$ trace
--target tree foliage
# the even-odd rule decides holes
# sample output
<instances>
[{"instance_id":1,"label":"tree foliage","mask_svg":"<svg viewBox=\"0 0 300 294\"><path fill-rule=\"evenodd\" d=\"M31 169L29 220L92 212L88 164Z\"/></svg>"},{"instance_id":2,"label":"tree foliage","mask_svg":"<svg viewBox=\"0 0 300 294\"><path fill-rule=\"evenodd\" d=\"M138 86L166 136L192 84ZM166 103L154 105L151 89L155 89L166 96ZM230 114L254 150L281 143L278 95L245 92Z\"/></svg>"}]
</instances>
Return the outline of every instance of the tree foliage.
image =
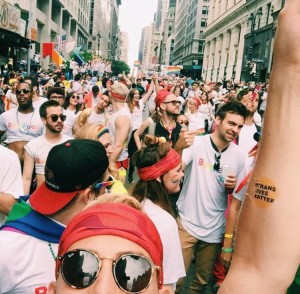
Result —
<instances>
[{"instance_id":1,"label":"tree foliage","mask_svg":"<svg viewBox=\"0 0 300 294\"><path fill-rule=\"evenodd\" d=\"M130 73L130 69L128 65L123 61L117 60L113 60L112 63L112 67L111 65L113 75L117 76L119 74L125 72L126 75Z\"/></svg>"}]
</instances>

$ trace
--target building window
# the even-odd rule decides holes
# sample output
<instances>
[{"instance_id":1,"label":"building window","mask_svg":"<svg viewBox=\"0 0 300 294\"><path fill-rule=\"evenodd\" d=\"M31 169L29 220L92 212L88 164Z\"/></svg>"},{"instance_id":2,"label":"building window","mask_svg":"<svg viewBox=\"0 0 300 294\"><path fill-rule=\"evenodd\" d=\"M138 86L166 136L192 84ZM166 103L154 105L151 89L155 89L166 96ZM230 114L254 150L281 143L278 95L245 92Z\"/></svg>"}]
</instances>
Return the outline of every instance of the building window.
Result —
<instances>
[{"instance_id":1,"label":"building window","mask_svg":"<svg viewBox=\"0 0 300 294\"><path fill-rule=\"evenodd\" d=\"M201 25L200 23L201 27L206 27L207 25L207 19L203 18L201 20Z\"/></svg>"},{"instance_id":2,"label":"building window","mask_svg":"<svg viewBox=\"0 0 300 294\"><path fill-rule=\"evenodd\" d=\"M202 11L203 16L204 15L208 15L208 6L203 6Z\"/></svg>"}]
</instances>

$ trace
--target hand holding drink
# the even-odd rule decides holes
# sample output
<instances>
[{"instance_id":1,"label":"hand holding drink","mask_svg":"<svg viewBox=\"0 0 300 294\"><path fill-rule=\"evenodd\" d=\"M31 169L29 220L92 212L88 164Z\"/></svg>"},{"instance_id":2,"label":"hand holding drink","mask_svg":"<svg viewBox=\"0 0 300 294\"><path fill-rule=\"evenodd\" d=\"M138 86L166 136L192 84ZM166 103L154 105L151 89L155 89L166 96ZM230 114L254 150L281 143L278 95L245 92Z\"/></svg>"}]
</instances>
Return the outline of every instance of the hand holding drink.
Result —
<instances>
[{"instance_id":1,"label":"hand holding drink","mask_svg":"<svg viewBox=\"0 0 300 294\"><path fill-rule=\"evenodd\" d=\"M236 177L232 172L232 166L229 164L222 164L221 168L220 177L220 181L225 184L224 185L228 192L228 193L232 193L233 190L236 184Z\"/></svg>"}]
</instances>

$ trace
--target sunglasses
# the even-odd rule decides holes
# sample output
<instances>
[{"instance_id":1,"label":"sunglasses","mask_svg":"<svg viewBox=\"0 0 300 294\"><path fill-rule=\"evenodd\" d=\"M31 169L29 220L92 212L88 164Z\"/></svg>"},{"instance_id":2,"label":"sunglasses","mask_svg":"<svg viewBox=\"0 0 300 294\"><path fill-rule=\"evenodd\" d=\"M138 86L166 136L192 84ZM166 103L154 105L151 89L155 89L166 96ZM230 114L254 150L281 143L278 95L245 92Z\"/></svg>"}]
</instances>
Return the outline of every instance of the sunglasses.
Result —
<instances>
[{"instance_id":1,"label":"sunglasses","mask_svg":"<svg viewBox=\"0 0 300 294\"><path fill-rule=\"evenodd\" d=\"M221 154L222 153L218 152L216 153L215 154L215 158L216 162L214 163L213 168L215 171L220 172L220 164Z\"/></svg>"},{"instance_id":2,"label":"sunglasses","mask_svg":"<svg viewBox=\"0 0 300 294\"><path fill-rule=\"evenodd\" d=\"M54 122L58 121L59 117L61 121L65 121L66 119L66 115L61 114L61 115L54 114L49 116L47 116L51 118L52 122Z\"/></svg>"},{"instance_id":3,"label":"sunglasses","mask_svg":"<svg viewBox=\"0 0 300 294\"><path fill-rule=\"evenodd\" d=\"M160 267L152 264L147 258L136 254L126 254L122 255L115 260L109 257L101 258L101 259L94 253L90 251L82 249L76 249L66 253L62 256L58 256L57 258L61 263L60 271L63 279L70 287L77 289L82 289L91 286L96 280L101 269L102 260L109 259L113 261L112 268L113 277L119 289L120 289L126 293L141 293L147 289L151 282L153 274L156 270L160 270Z\"/></svg>"},{"instance_id":4,"label":"sunglasses","mask_svg":"<svg viewBox=\"0 0 300 294\"><path fill-rule=\"evenodd\" d=\"M181 101L175 100L171 100L173 101L162 102L165 104L166 104L170 103L174 106L178 105L176 104L181 105Z\"/></svg>"},{"instance_id":5,"label":"sunglasses","mask_svg":"<svg viewBox=\"0 0 300 294\"><path fill-rule=\"evenodd\" d=\"M16 90L16 94L20 95L22 93L27 94L31 92L31 90L25 89L19 89L21 90Z\"/></svg>"},{"instance_id":6,"label":"sunglasses","mask_svg":"<svg viewBox=\"0 0 300 294\"><path fill-rule=\"evenodd\" d=\"M74 99L79 99L79 96L74 95L70 96Z\"/></svg>"},{"instance_id":7,"label":"sunglasses","mask_svg":"<svg viewBox=\"0 0 300 294\"><path fill-rule=\"evenodd\" d=\"M189 121L187 120L183 121L178 121L178 123L182 125L183 124L187 126L189 125Z\"/></svg>"}]
</instances>

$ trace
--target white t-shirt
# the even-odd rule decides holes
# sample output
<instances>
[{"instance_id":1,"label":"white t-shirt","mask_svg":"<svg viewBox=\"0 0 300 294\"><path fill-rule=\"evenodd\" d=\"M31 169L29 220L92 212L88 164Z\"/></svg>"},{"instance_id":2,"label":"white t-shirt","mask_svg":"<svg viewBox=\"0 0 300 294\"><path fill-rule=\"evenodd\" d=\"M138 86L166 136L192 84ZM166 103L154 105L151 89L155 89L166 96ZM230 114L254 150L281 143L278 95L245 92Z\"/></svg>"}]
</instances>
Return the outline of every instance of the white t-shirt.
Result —
<instances>
[{"instance_id":1,"label":"white t-shirt","mask_svg":"<svg viewBox=\"0 0 300 294\"><path fill-rule=\"evenodd\" d=\"M178 231L178 227L176 221L170 214L154 203L150 199L145 199L142 203L143 209L144 211L154 223L160 235L163 247L163 265L164 277L163 284L173 284L175 289L176 284L179 278L186 276L180 241Z\"/></svg>"},{"instance_id":2,"label":"white t-shirt","mask_svg":"<svg viewBox=\"0 0 300 294\"><path fill-rule=\"evenodd\" d=\"M105 125L106 123L106 117L104 112L99 114L95 113L94 109L90 114L87 119L87 123L95 123Z\"/></svg>"},{"instance_id":3,"label":"white t-shirt","mask_svg":"<svg viewBox=\"0 0 300 294\"><path fill-rule=\"evenodd\" d=\"M254 134L258 131L254 123L250 126L246 125L244 125L240 132L239 137L238 144L241 148L243 150L245 157L245 162L246 170L247 174L253 167L255 161L255 157L254 156L250 157L248 155L249 151L258 143L253 139Z\"/></svg>"},{"instance_id":4,"label":"white t-shirt","mask_svg":"<svg viewBox=\"0 0 300 294\"><path fill-rule=\"evenodd\" d=\"M15 108L0 114L0 131L6 131L7 139L8 144L13 142L22 141L30 141L30 140L43 134L44 126L40 117L38 109L35 108L32 113L24 114L19 112L17 108Z\"/></svg>"},{"instance_id":5,"label":"white t-shirt","mask_svg":"<svg viewBox=\"0 0 300 294\"><path fill-rule=\"evenodd\" d=\"M207 103L205 104L201 104L198 108L198 112L204 116L204 119L208 119L209 121L210 117L210 110L212 106L210 105L212 104Z\"/></svg>"},{"instance_id":6,"label":"white t-shirt","mask_svg":"<svg viewBox=\"0 0 300 294\"><path fill-rule=\"evenodd\" d=\"M10 99L13 103L10 103L10 109L18 107L18 102L16 96L16 94L11 91L13 90L9 89L6 93L6 95L5 96Z\"/></svg>"},{"instance_id":7,"label":"white t-shirt","mask_svg":"<svg viewBox=\"0 0 300 294\"><path fill-rule=\"evenodd\" d=\"M17 154L13 151L0 145L0 192L10 194L17 199L21 196L24 195L22 178L20 162ZM0 213L0 227L4 222L7 217Z\"/></svg>"},{"instance_id":8,"label":"white t-shirt","mask_svg":"<svg viewBox=\"0 0 300 294\"><path fill-rule=\"evenodd\" d=\"M205 118L201 113L198 112L193 114L191 112L188 116L189 123L188 130L193 131L193 130L197 130L205 127L205 122L204 124Z\"/></svg>"},{"instance_id":9,"label":"white t-shirt","mask_svg":"<svg viewBox=\"0 0 300 294\"><path fill-rule=\"evenodd\" d=\"M55 261L51 253L48 242L20 233L7 231L0 231L0 266L1 270L0 281L0 293L21 294L47 293L47 287L50 282L55 280ZM58 244L51 243L51 246L55 255L57 255L58 248Z\"/></svg>"},{"instance_id":10,"label":"white t-shirt","mask_svg":"<svg viewBox=\"0 0 300 294\"><path fill-rule=\"evenodd\" d=\"M227 192L224 187L224 183L220 182L220 174L212 168L216 161L215 157L216 151L214 150L210 141L210 135L195 137L193 145L183 151L182 161L186 164L184 182L177 204L182 225L189 234L198 239L210 243L220 243L225 229L225 217L224 213L228 205L227 196ZM230 164L232 171L237 177L237 184L245 177L245 157L239 146L231 142L226 151L222 152L220 161L220 165L225 164ZM238 193L233 193L234 197L239 200L243 200L244 190L242 190Z\"/></svg>"},{"instance_id":11,"label":"white t-shirt","mask_svg":"<svg viewBox=\"0 0 300 294\"><path fill-rule=\"evenodd\" d=\"M132 130L134 131L135 130L138 128L139 128L143 121L143 113L144 103L142 99L140 99L139 102L139 107L134 107L133 112L131 113L133 124Z\"/></svg>"},{"instance_id":12,"label":"white t-shirt","mask_svg":"<svg viewBox=\"0 0 300 294\"><path fill-rule=\"evenodd\" d=\"M129 118L130 122L130 128L128 136L123 145L123 148L121 152L117 161L122 161L128 158L128 144L130 140L132 132L132 120L130 111L126 103L124 106L116 112L111 115L108 121L107 126L112 136L112 141L114 146L116 139L116 130L115 121L118 117L122 116L126 116Z\"/></svg>"},{"instance_id":13,"label":"white t-shirt","mask_svg":"<svg viewBox=\"0 0 300 294\"><path fill-rule=\"evenodd\" d=\"M48 101L48 99L43 97L39 97L38 101L33 101L33 106L35 109L39 109L40 107L43 103Z\"/></svg>"},{"instance_id":14,"label":"white t-shirt","mask_svg":"<svg viewBox=\"0 0 300 294\"><path fill-rule=\"evenodd\" d=\"M63 133L68 136L70 137L74 137L73 133L73 129L72 131L76 118L76 115L71 111L67 109L63 109L63 114L67 116L65 121L64 122L64 126L62 132Z\"/></svg>"},{"instance_id":15,"label":"white t-shirt","mask_svg":"<svg viewBox=\"0 0 300 294\"><path fill-rule=\"evenodd\" d=\"M48 142L44 135L41 136L33 139L24 146L24 148L30 156L34 159L35 163L35 170L37 174L44 175L44 170L46 161L48 154L52 148L56 145L60 144L72 138L64 134L61 134L61 136L60 140L55 143L52 143Z\"/></svg>"}]
</instances>

